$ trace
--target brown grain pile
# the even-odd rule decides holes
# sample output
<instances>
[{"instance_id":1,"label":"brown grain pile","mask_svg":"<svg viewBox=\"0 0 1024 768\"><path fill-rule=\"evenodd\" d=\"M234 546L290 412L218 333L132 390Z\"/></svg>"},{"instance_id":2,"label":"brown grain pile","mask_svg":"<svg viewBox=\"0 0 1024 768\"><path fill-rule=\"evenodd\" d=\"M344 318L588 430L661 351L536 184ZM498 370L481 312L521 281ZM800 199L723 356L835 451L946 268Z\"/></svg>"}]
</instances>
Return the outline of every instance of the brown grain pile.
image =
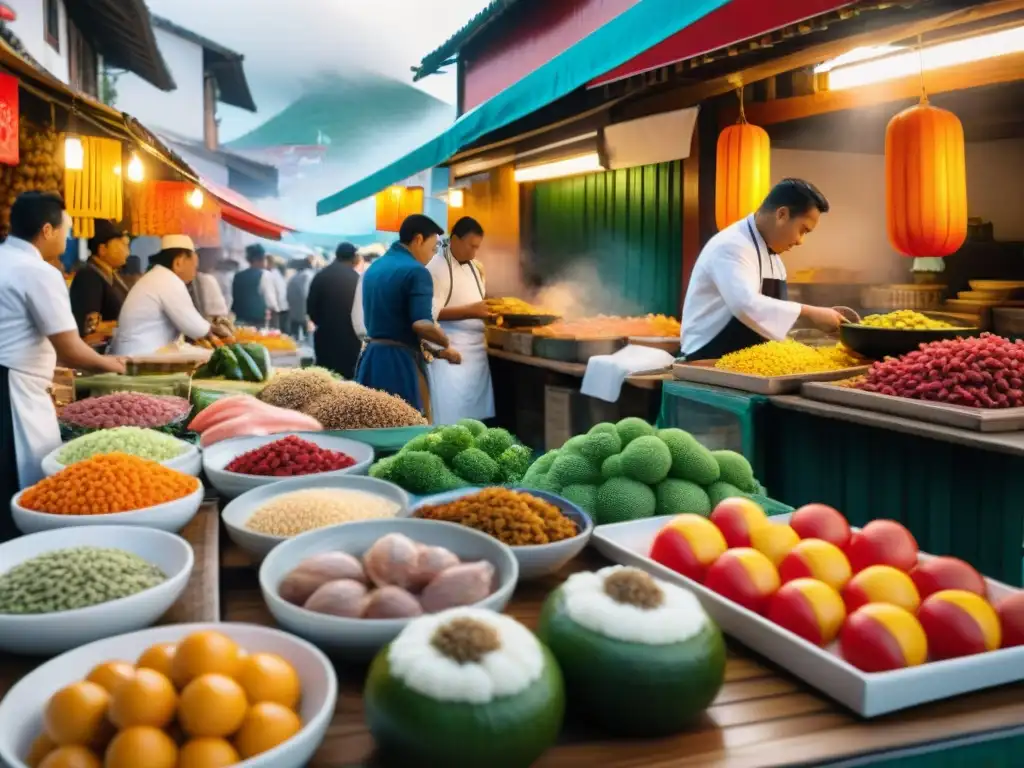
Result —
<instances>
[{"instance_id":1,"label":"brown grain pile","mask_svg":"<svg viewBox=\"0 0 1024 768\"><path fill-rule=\"evenodd\" d=\"M575 524L552 504L526 493L495 487L456 500L446 504L422 507L415 512L415 517L455 523L486 533L510 546L538 545L552 543L576 536L578 532Z\"/></svg>"},{"instance_id":2,"label":"brown grain pile","mask_svg":"<svg viewBox=\"0 0 1024 768\"><path fill-rule=\"evenodd\" d=\"M320 422L325 430L392 428L425 425L426 420L421 413L401 399L380 391L368 388L353 382L335 382L327 392L315 398L299 410Z\"/></svg>"},{"instance_id":3,"label":"brown grain pile","mask_svg":"<svg viewBox=\"0 0 1024 768\"><path fill-rule=\"evenodd\" d=\"M260 393L259 398L266 403L279 407L294 410L301 410L315 399L331 392L332 388L337 381L329 371L322 368L312 367L308 368L286 369L278 371Z\"/></svg>"}]
</instances>

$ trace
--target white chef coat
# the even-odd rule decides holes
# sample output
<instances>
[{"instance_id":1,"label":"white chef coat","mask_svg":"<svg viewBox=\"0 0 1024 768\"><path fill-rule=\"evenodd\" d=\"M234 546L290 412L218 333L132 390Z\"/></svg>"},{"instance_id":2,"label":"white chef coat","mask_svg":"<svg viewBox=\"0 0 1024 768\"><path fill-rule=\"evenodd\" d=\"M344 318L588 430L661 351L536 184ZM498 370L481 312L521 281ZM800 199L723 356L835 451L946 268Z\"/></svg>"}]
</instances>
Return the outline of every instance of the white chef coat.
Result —
<instances>
[{"instance_id":1,"label":"white chef coat","mask_svg":"<svg viewBox=\"0 0 1024 768\"><path fill-rule=\"evenodd\" d=\"M198 272L196 278L199 282L202 310L203 314L208 317L226 317L229 313L229 308L221 288L220 282L214 274Z\"/></svg>"},{"instance_id":2,"label":"white chef coat","mask_svg":"<svg viewBox=\"0 0 1024 768\"><path fill-rule=\"evenodd\" d=\"M275 307L274 311L283 312L289 311L289 306L287 298L287 281L284 275L278 269L274 269L269 272L269 281L273 289L275 298Z\"/></svg>"},{"instance_id":3,"label":"white chef coat","mask_svg":"<svg viewBox=\"0 0 1024 768\"><path fill-rule=\"evenodd\" d=\"M465 418L482 420L492 418L495 414L494 398L485 337L485 326L482 320L471 319L458 321L441 321L440 325L450 340L451 346L461 354L461 365L453 365L441 359L432 360L427 369L431 398L431 411L433 422L438 425L451 424ZM474 263L460 264L447 247L443 252L436 254L426 266L434 281L434 319L444 307L461 307L482 301L487 293L482 271Z\"/></svg>"},{"instance_id":4,"label":"white chef coat","mask_svg":"<svg viewBox=\"0 0 1024 768\"><path fill-rule=\"evenodd\" d=\"M163 347L172 343L182 334L194 338L202 338L210 333L211 325L194 306L186 284L172 271L158 264L144 275L129 292L122 307L112 345L112 353L119 355L142 355L151 354Z\"/></svg>"},{"instance_id":5,"label":"white chef coat","mask_svg":"<svg viewBox=\"0 0 1024 768\"><path fill-rule=\"evenodd\" d=\"M357 337L365 341L367 337L367 333L364 316L362 294L363 296L363 276L361 273L354 293L353 304L351 314L352 325Z\"/></svg>"},{"instance_id":6,"label":"white chef coat","mask_svg":"<svg viewBox=\"0 0 1024 768\"><path fill-rule=\"evenodd\" d=\"M751 215L727 227L710 239L699 255L691 275L683 307L681 343L684 356L698 351L723 331L733 316L766 339L781 340L785 337L799 318L801 307L799 303L764 296L761 292L761 278L786 279L786 270L781 258L770 251L754 223L755 216ZM760 252L760 278L758 266L758 248ZM751 229L757 241L751 239Z\"/></svg>"},{"instance_id":7,"label":"white chef coat","mask_svg":"<svg viewBox=\"0 0 1024 768\"><path fill-rule=\"evenodd\" d=\"M48 337L77 329L66 284L60 272L43 260L39 252L32 244L10 236L0 248L0 365L9 369L9 389L15 433L15 446L20 484L23 488L42 480L41 460L62 443L56 412L49 391L58 357Z\"/></svg>"}]
</instances>

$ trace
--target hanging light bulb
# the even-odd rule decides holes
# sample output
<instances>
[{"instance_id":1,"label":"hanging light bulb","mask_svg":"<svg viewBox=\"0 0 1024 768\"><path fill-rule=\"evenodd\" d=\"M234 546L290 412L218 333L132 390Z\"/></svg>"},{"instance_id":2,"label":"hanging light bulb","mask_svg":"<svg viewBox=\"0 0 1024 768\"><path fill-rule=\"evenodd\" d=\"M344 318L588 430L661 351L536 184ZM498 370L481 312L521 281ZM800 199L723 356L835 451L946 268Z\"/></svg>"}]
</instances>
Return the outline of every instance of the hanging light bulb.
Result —
<instances>
[{"instance_id":1,"label":"hanging light bulb","mask_svg":"<svg viewBox=\"0 0 1024 768\"><path fill-rule=\"evenodd\" d=\"M64 162L66 170L79 171L83 169L84 165L84 146L80 137L76 135L70 134L66 136L64 146Z\"/></svg>"},{"instance_id":2,"label":"hanging light bulb","mask_svg":"<svg viewBox=\"0 0 1024 768\"><path fill-rule=\"evenodd\" d=\"M197 186L192 189L188 194L186 198L188 204L195 209L201 209L204 203L204 195L201 189Z\"/></svg>"},{"instance_id":3,"label":"hanging light bulb","mask_svg":"<svg viewBox=\"0 0 1024 768\"><path fill-rule=\"evenodd\" d=\"M138 183L142 181L144 177L144 167L141 160L137 154L133 152L127 168L127 178L129 181Z\"/></svg>"},{"instance_id":4,"label":"hanging light bulb","mask_svg":"<svg viewBox=\"0 0 1024 768\"><path fill-rule=\"evenodd\" d=\"M114 167L113 172L115 176L120 177L122 174L122 166L119 164Z\"/></svg>"}]
</instances>

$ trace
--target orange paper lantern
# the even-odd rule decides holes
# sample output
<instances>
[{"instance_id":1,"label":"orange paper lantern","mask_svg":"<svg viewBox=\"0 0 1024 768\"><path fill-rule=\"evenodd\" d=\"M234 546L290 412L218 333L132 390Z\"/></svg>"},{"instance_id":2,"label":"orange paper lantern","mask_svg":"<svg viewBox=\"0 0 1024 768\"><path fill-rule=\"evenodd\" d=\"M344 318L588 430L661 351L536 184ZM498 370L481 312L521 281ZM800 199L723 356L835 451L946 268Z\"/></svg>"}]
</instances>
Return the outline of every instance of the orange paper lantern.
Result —
<instances>
[{"instance_id":1,"label":"orange paper lantern","mask_svg":"<svg viewBox=\"0 0 1024 768\"><path fill-rule=\"evenodd\" d=\"M944 257L957 251L966 239L968 218L964 135L961 123L953 113L931 106L924 97L920 103L899 113L889 122L886 133L885 153L888 237L893 247L906 257Z\"/></svg>"},{"instance_id":2,"label":"orange paper lantern","mask_svg":"<svg viewBox=\"0 0 1024 768\"><path fill-rule=\"evenodd\" d=\"M129 226L131 234L138 236L160 236L168 234L188 234L199 248L220 246L220 208L210 195L204 196L202 207L197 209L188 203L189 194L195 189L194 184L178 181L153 181L140 185L131 191L129 210Z\"/></svg>"},{"instance_id":3,"label":"orange paper lantern","mask_svg":"<svg viewBox=\"0 0 1024 768\"><path fill-rule=\"evenodd\" d=\"M765 129L742 121L723 130L718 139L716 170L716 225L721 230L752 213L761 205L770 190L770 139Z\"/></svg>"},{"instance_id":4,"label":"orange paper lantern","mask_svg":"<svg viewBox=\"0 0 1024 768\"><path fill-rule=\"evenodd\" d=\"M407 216L423 212L424 200L424 191L422 187L404 187L392 186L376 195L376 227L377 231L398 232L402 222Z\"/></svg>"}]
</instances>

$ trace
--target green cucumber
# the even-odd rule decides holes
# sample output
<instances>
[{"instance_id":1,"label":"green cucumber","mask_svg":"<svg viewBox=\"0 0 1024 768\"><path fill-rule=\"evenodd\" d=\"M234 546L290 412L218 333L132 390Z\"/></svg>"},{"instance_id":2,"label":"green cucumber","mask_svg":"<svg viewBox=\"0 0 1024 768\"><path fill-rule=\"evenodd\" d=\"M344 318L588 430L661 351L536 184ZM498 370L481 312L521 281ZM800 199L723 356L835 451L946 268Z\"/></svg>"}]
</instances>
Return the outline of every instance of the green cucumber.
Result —
<instances>
[{"instance_id":1,"label":"green cucumber","mask_svg":"<svg viewBox=\"0 0 1024 768\"><path fill-rule=\"evenodd\" d=\"M438 701L413 690L391 674L387 645L375 658L369 670L363 696L365 718L386 765L416 766L420 768L528 768L557 740L563 721L565 702L564 684L558 665L548 649L542 648L545 657L544 670L540 678L519 694L496 699L486 704Z\"/></svg>"},{"instance_id":2,"label":"green cucumber","mask_svg":"<svg viewBox=\"0 0 1024 768\"><path fill-rule=\"evenodd\" d=\"M217 349L211 359L211 369L215 376L220 376L232 380L241 380L242 376L237 357L230 348L224 346Z\"/></svg>"},{"instance_id":3,"label":"green cucumber","mask_svg":"<svg viewBox=\"0 0 1024 768\"><path fill-rule=\"evenodd\" d=\"M218 400L231 395L231 393L206 390L198 388L193 390L191 400L194 407L194 415L200 412Z\"/></svg>"},{"instance_id":4,"label":"green cucumber","mask_svg":"<svg viewBox=\"0 0 1024 768\"><path fill-rule=\"evenodd\" d=\"M230 347L237 360L244 381L259 382L263 381L263 375L259 367L245 349L240 345L236 344Z\"/></svg>"},{"instance_id":5,"label":"green cucumber","mask_svg":"<svg viewBox=\"0 0 1024 768\"><path fill-rule=\"evenodd\" d=\"M726 650L722 634L710 617L704 629L686 641L663 645L652 645L626 642L604 636L579 625L567 614L562 587L550 594L542 609L537 635L557 659L564 675L570 714L576 711L610 734L632 737L654 738L672 735L691 727L716 697L724 682L726 662Z\"/></svg>"},{"instance_id":6,"label":"green cucumber","mask_svg":"<svg viewBox=\"0 0 1024 768\"><path fill-rule=\"evenodd\" d=\"M265 346L257 343L245 343L239 345L244 351L248 353L260 370L261 374L261 381L269 381L274 371L271 355Z\"/></svg>"}]
</instances>

